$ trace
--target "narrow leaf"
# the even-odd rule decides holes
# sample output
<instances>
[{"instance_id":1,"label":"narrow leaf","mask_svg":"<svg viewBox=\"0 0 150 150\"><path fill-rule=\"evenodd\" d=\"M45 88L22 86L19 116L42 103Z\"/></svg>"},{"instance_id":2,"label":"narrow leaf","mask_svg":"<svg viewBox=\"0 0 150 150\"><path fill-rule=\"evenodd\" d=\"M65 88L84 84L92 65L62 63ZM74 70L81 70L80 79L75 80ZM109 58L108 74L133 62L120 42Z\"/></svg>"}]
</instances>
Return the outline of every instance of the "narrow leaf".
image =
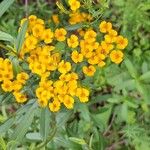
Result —
<instances>
[{"instance_id":1,"label":"narrow leaf","mask_svg":"<svg viewBox=\"0 0 150 150\"><path fill-rule=\"evenodd\" d=\"M14 43L14 38L9 34L2 31L0 31L0 41L7 41L12 43L13 45Z\"/></svg>"},{"instance_id":2,"label":"narrow leaf","mask_svg":"<svg viewBox=\"0 0 150 150\"><path fill-rule=\"evenodd\" d=\"M28 25L28 21L25 21L22 26L20 32L18 34L16 42L16 49L18 53L19 53L22 47L25 37L26 32Z\"/></svg>"},{"instance_id":3,"label":"narrow leaf","mask_svg":"<svg viewBox=\"0 0 150 150\"><path fill-rule=\"evenodd\" d=\"M28 129L31 124L34 117L35 111L37 109L35 109L37 105L35 102L29 109L27 112L22 118L20 122L12 134L12 140L21 141L24 136L28 130Z\"/></svg>"},{"instance_id":4,"label":"narrow leaf","mask_svg":"<svg viewBox=\"0 0 150 150\"><path fill-rule=\"evenodd\" d=\"M14 1L15 0L3 0L0 4L0 17L6 12L4 11L8 11L7 10Z\"/></svg>"},{"instance_id":5,"label":"narrow leaf","mask_svg":"<svg viewBox=\"0 0 150 150\"><path fill-rule=\"evenodd\" d=\"M50 129L50 112L46 107L45 109L41 109L40 124L40 134L43 139L43 140L47 140L46 139L49 133Z\"/></svg>"},{"instance_id":6,"label":"narrow leaf","mask_svg":"<svg viewBox=\"0 0 150 150\"><path fill-rule=\"evenodd\" d=\"M150 71L147 72L140 76L140 80L143 80L141 81L145 80L144 81L147 80L149 81L150 77Z\"/></svg>"},{"instance_id":7,"label":"narrow leaf","mask_svg":"<svg viewBox=\"0 0 150 150\"><path fill-rule=\"evenodd\" d=\"M128 71L133 78L137 78L137 72L134 66L131 61L127 58L124 60L126 66L128 70Z\"/></svg>"},{"instance_id":8,"label":"narrow leaf","mask_svg":"<svg viewBox=\"0 0 150 150\"><path fill-rule=\"evenodd\" d=\"M0 126L0 134L7 132L8 130L13 124L15 120L15 118L11 118L7 120Z\"/></svg>"}]
</instances>

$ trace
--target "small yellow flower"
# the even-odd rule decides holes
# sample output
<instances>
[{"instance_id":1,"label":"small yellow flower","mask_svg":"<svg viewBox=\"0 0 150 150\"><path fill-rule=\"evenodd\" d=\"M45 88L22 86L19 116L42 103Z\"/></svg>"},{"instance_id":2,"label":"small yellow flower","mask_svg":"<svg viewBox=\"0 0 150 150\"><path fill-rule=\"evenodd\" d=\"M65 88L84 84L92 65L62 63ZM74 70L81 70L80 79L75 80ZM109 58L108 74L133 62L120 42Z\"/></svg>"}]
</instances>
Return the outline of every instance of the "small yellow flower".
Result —
<instances>
[{"instance_id":1,"label":"small yellow flower","mask_svg":"<svg viewBox=\"0 0 150 150\"><path fill-rule=\"evenodd\" d=\"M60 104L59 100L55 99L52 103L49 103L49 109L53 112L57 112L60 108L61 105Z\"/></svg>"},{"instance_id":2,"label":"small yellow flower","mask_svg":"<svg viewBox=\"0 0 150 150\"><path fill-rule=\"evenodd\" d=\"M70 6L71 10L75 11L80 8L80 2L77 0L69 0L68 2Z\"/></svg>"},{"instance_id":3,"label":"small yellow flower","mask_svg":"<svg viewBox=\"0 0 150 150\"><path fill-rule=\"evenodd\" d=\"M88 76L93 76L96 70L94 66L90 65L89 67L85 66L83 68L83 73L87 75Z\"/></svg>"},{"instance_id":4,"label":"small yellow flower","mask_svg":"<svg viewBox=\"0 0 150 150\"><path fill-rule=\"evenodd\" d=\"M26 44L27 49L32 50L35 48L36 48L38 42L37 39L33 36L31 35L27 37L25 41L25 46Z\"/></svg>"},{"instance_id":5,"label":"small yellow flower","mask_svg":"<svg viewBox=\"0 0 150 150\"><path fill-rule=\"evenodd\" d=\"M73 34L74 35L69 36L71 37L67 39L67 43L69 47L74 48L75 48L79 45L78 38L77 36Z\"/></svg>"},{"instance_id":6,"label":"small yellow flower","mask_svg":"<svg viewBox=\"0 0 150 150\"><path fill-rule=\"evenodd\" d=\"M15 98L18 103L23 103L27 101L27 96L24 94L18 91L14 91L16 92L13 92L13 94Z\"/></svg>"},{"instance_id":7,"label":"small yellow flower","mask_svg":"<svg viewBox=\"0 0 150 150\"><path fill-rule=\"evenodd\" d=\"M84 103L88 101L89 99L89 91L87 89L83 88L78 88L76 92L76 96L79 97L80 102L83 102Z\"/></svg>"},{"instance_id":8,"label":"small yellow flower","mask_svg":"<svg viewBox=\"0 0 150 150\"><path fill-rule=\"evenodd\" d=\"M102 21L99 26L100 32L105 33L109 32L112 28L112 24L110 22Z\"/></svg>"},{"instance_id":9,"label":"small yellow flower","mask_svg":"<svg viewBox=\"0 0 150 150\"><path fill-rule=\"evenodd\" d=\"M78 54L78 50L77 52L76 50L72 52L71 56L72 60L76 63L84 61L83 60L83 55L79 53Z\"/></svg>"},{"instance_id":10,"label":"small yellow flower","mask_svg":"<svg viewBox=\"0 0 150 150\"><path fill-rule=\"evenodd\" d=\"M41 38L44 31L44 26L40 24L36 24L32 29L33 36L35 36L37 38Z\"/></svg>"},{"instance_id":11,"label":"small yellow flower","mask_svg":"<svg viewBox=\"0 0 150 150\"><path fill-rule=\"evenodd\" d=\"M12 86L12 82L9 80L4 80L4 81L1 85L2 89L6 92L11 92L13 90Z\"/></svg>"},{"instance_id":12,"label":"small yellow flower","mask_svg":"<svg viewBox=\"0 0 150 150\"><path fill-rule=\"evenodd\" d=\"M96 34L97 35L95 31L91 30L90 30L86 31L86 32L84 36L84 38L88 43L92 43L95 42L96 38Z\"/></svg>"},{"instance_id":13,"label":"small yellow flower","mask_svg":"<svg viewBox=\"0 0 150 150\"><path fill-rule=\"evenodd\" d=\"M52 42L52 39L54 35L52 31L50 30L52 29L46 29L45 31L44 29L43 36L42 37L45 43L48 44Z\"/></svg>"},{"instance_id":14,"label":"small yellow flower","mask_svg":"<svg viewBox=\"0 0 150 150\"><path fill-rule=\"evenodd\" d=\"M110 30L108 34L106 35L105 36L105 41L108 43L112 43L116 41L117 33L118 32L114 30Z\"/></svg>"},{"instance_id":15,"label":"small yellow flower","mask_svg":"<svg viewBox=\"0 0 150 150\"><path fill-rule=\"evenodd\" d=\"M122 51L118 50L114 50L110 53L110 57L111 61L117 64L121 63L123 59L123 55Z\"/></svg>"},{"instance_id":16,"label":"small yellow flower","mask_svg":"<svg viewBox=\"0 0 150 150\"><path fill-rule=\"evenodd\" d=\"M13 83L12 87L14 91L18 91L22 89L23 86L22 83L16 80L14 80Z\"/></svg>"},{"instance_id":17,"label":"small yellow flower","mask_svg":"<svg viewBox=\"0 0 150 150\"><path fill-rule=\"evenodd\" d=\"M26 84L24 83L28 80L29 76L27 73L23 72L22 72L18 74L17 75L17 81L21 83L22 84Z\"/></svg>"},{"instance_id":18,"label":"small yellow flower","mask_svg":"<svg viewBox=\"0 0 150 150\"><path fill-rule=\"evenodd\" d=\"M58 28L60 29L56 29L55 32L55 38L59 41L64 41L66 38L67 31L63 28Z\"/></svg>"},{"instance_id":19,"label":"small yellow flower","mask_svg":"<svg viewBox=\"0 0 150 150\"><path fill-rule=\"evenodd\" d=\"M55 14L53 15L52 16L53 21L56 25L59 24L60 20L59 22L59 18L57 14Z\"/></svg>"},{"instance_id":20,"label":"small yellow flower","mask_svg":"<svg viewBox=\"0 0 150 150\"><path fill-rule=\"evenodd\" d=\"M126 48L126 47L128 44L128 40L122 36L118 36L116 39L117 47L118 49L122 49Z\"/></svg>"},{"instance_id":21,"label":"small yellow flower","mask_svg":"<svg viewBox=\"0 0 150 150\"><path fill-rule=\"evenodd\" d=\"M71 70L71 66L70 62L64 62L64 60L63 60L59 63L58 67L58 71L63 74L64 74L70 71Z\"/></svg>"},{"instance_id":22,"label":"small yellow flower","mask_svg":"<svg viewBox=\"0 0 150 150\"><path fill-rule=\"evenodd\" d=\"M65 106L69 109L72 109L74 104L74 100L71 96L67 95L65 95L64 100L63 102Z\"/></svg>"},{"instance_id":23,"label":"small yellow flower","mask_svg":"<svg viewBox=\"0 0 150 150\"><path fill-rule=\"evenodd\" d=\"M38 99L38 103L41 107L45 108L48 104L48 101L45 99Z\"/></svg>"}]
</instances>

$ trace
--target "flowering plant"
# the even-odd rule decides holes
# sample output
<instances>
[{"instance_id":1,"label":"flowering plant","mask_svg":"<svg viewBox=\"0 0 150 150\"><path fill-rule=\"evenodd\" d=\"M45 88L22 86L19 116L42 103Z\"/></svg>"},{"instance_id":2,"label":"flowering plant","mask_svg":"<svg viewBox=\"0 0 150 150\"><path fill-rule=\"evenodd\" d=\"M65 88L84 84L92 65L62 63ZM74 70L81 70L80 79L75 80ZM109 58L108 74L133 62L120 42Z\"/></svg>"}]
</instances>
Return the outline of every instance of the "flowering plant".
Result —
<instances>
[{"instance_id":1,"label":"flowering plant","mask_svg":"<svg viewBox=\"0 0 150 150\"><path fill-rule=\"evenodd\" d=\"M16 38L5 32L0 31L0 48L4 50L0 58L0 102L2 102L0 121L2 123L0 126L0 143L7 143L2 146L8 149L16 149L24 146L28 149L70 149L74 150L83 149L95 150L106 149L110 150L121 147L119 145L127 146L126 137L129 143L133 141L134 145L140 145L140 149L144 145L149 146L148 141L143 144L136 139L140 134L143 139L148 139L148 135L143 135L145 129L139 131L139 126L134 124L139 121L136 117L137 114L147 115L149 97L145 87L147 87L147 79L149 79L149 74L144 63L142 67L142 71L137 70L140 68L134 66L130 58L130 52L131 40L129 36L123 32L119 26L124 23L118 21L118 25L111 17L101 17L109 5L109 1L105 0L94 1L90 0L72 0L51 2L47 1L47 6L41 4L39 0L37 7L43 11L37 14L35 6L28 6L28 1L25 0L25 7L34 8L32 13L26 12L26 16L21 18ZM4 12L3 10L14 2L5 0L0 5L0 17ZM140 112L135 113L137 108L140 108ZM133 62L137 63L133 56ZM5 103L10 107L6 108ZM139 74L144 71L143 75Z\"/></svg>"}]
</instances>

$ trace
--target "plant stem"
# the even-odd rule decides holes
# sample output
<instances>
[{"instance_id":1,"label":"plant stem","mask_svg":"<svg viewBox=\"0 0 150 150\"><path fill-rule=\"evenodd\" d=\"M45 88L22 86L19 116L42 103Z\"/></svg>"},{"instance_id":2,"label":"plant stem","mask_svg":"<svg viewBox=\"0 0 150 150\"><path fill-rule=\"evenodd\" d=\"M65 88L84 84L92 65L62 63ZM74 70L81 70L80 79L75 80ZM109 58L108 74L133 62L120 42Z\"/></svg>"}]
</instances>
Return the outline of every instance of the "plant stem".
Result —
<instances>
[{"instance_id":1,"label":"plant stem","mask_svg":"<svg viewBox=\"0 0 150 150\"><path fill-rule=\"evenodd\" d=\"M28 0L25 0L25 7L26 19L28 16Z\"/></svg>"}]
</instances>

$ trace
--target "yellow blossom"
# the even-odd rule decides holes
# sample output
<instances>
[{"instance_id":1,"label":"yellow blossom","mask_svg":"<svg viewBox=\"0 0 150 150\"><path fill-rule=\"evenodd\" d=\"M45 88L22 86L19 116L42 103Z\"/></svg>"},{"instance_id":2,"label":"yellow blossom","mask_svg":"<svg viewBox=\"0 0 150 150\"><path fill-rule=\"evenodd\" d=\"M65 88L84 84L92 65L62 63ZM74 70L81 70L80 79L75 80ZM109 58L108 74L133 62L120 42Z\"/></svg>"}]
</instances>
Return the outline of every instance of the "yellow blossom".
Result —
<instances>
[{"instance_id":1,"label":"yellow blossom","mask_svg":"<svg viewBox=\"0 0 150 150\"><path fill-rule=\"evenodd\" d=\"M9 80L4 80L4 81L1 86L4 91L7 92L11 92L13 90L12 86L12 82Z\"/></svg>"},{"instance_id":2,"label":"yellow blossom","mask_svg":"<svg viewBox=\"0 0 150 150\"><path fill-rule=\"evenodd\" d=\"M71 56L72 60L76 63L84 61L83 60L83 55L79 53L78 54L78 50L77 52L76 50L72 52Z\"/></svg>"},{"instance_id":3,"label":"yellow blossom","mask_svg":"<svg viewBox=\"0 0 150 150\"><path fill-rule=\"evenodd\" d=\"M84 66L83 69L83 73L87 75L88 76L93 76L96 70L94 66L90 65L91 66L86 67L88 66Z\"/></svg>"},{"instance_id":4,"label":"yellow blossom","mask_svg":"<svg viewBox=\"0 0 150 150\"><path fill-rule=\"evenodd\" d=\"M112 28L112 24L110 22L102 21L99 26L100 32L105 33L109 32Z\"/></svg>"},{"instance_id":5,"label":"yellow blossom","mask_svg":"<svg viewBox=\"0 0 150 150\"><path fill-rule=\"evenodd\" d=\"M65 95L64 100L63 102L65 106L69 109L72 109L74 104L74 100L71 96L67 95Z\"/></svg>"},{"instance_id":6,"label":"yellow blossom","mask_svg":"<svg viewBox=\"0 0 150 150\"><path fill-rule=\"evenodd\" d=\"M69 36L71 37L67 39L67 43L69 47L74 48L75 48L79 45L78 38L77 36L73 34L74 35Z\"/></svg>"},{"instance_id":7,"label":"yellow blossom","mask_svg":"<svg viewBox=\"0 0 150 150\"><path fill-rule=\"evenodd\" d=\"M70 62L66 62L63 60L59 63L58 67L58 71L63 74L64 72L64 74L70 71L71 70L71 66Z\"/></svg>"},{"instance_id":8,"label":"yellow blossom","mask_svg":"<svg viewBox=\"0 0 150 150\"><path fill-rule=\"evenodd\" d=\"M126 48L126 47L128 44L128 40L122 36L118 36L116 39L117 47L118 49L122 49Z\"/></svg>"},{"instance_id":9,"label":"yellow blossom","mask_svg":"<svg viewBox=\"0 0 150 150\"><path fill-rule=\"evenodd\" d=\"M121 63L123 59L123 55L122 51L118 50L114 50L110 53L110 57L111 61L117 64Z\"/></svg>"},{"instance_id":10,"label":"yellow blossom","mask_svg":"<svg viewBox=\"0 0 150 150\"><path fill-rule=\"evenodd\" d=\"M48 44L52 42L52 39L54 35L52 31L50 30L52 29L46 29L45 31L44 29L43 36L42 37L45 43Z\"/></svg>"},{"instance_id":11,"label":"yellow blossom","mask_svg":"<svg viewBox=\"0 0 150 150\"><path fill-rule=\"evenodd\" d=\"M77 0L69 0L68 2L70 6L71 10L75 11L80 8L80 2Z\"/></svg>"},{"instance_id":12,"label":"yellow blossom","mask_svg":"<svg viewBox=\"0 0 150 150\"><path fill-rule=\"evenodd\" d=\"M79 97L79 100L84 103L88 101L89 99L89 91L87 89L83 88L78 88L76 92L76 96Z\"/></svg>"},{"instance_id":13,"label":"yellow blossom","mask_svg":"<svg viewBox=\"0 0 150 150\"><path fill-rule=\"evenodd\" d=\"M55 38L59 41L64 41L66 38L67 31L63 28L58 28L60 29L56 29L55 32Z\"/></svg>"}]
</instances>

